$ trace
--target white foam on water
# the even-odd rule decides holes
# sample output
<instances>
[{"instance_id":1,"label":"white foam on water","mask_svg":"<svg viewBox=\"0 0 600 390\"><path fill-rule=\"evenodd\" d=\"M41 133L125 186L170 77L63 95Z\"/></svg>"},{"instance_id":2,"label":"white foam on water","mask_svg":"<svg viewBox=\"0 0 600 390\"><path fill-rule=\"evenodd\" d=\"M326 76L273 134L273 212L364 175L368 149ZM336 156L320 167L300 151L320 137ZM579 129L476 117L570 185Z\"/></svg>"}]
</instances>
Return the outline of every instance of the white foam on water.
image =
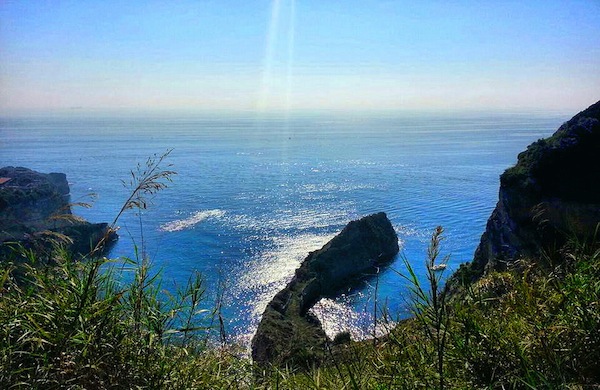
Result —
<instances>
[{"instance_id":1,"label":"white foam on water","mask_svg":"<svg viewBox=\"0 0 600 390\"><path fill-rule=\"evenodd\" d=\"M203 210L193 213L190 217L169 222L161 225L160 228L161 231L172 232L179 231L191 228L203 221L210 218L220 218L225 215L225 211L218 209L214 209L212 210Z\"/></svg>"}]
</instances>

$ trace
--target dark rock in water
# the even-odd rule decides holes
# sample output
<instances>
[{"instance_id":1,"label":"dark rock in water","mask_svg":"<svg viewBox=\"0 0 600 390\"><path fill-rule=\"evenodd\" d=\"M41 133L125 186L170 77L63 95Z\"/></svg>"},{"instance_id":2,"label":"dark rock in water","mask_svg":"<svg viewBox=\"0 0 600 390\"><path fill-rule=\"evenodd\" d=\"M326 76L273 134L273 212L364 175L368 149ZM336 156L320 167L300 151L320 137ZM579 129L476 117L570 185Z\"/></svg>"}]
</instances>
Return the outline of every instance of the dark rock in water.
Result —
<instances>
[{"instance_id":1,"label":"dark rock in water","mask_svg":"<svg viewBox=\"0 0 600 390\"><path fill-rule=\"evenodd\" d=\"M323 297L334 295L358 279L363 278L380 266L392 260L399 250L397 236L385 213L378 213L350 222L340 233L319 250L310 253L295 272L294 276L285 288L279 292L267 306L252 342L252 356L255 362L262 364L271 363L277 365L290 364L294 366L306 367L318 363L324 357L328 340L318 320L307 311Z\"/></svg>"},{"instance_id":2,"label":"dark rock in water","mask_svg":"<svg viewBox=\"0 0 600 390\"><path fill-rule=\"evenodd\" d=\"M560 248L570 236L585 237L591 236L600 222L600 104L599 101L561 126L552 137L535 142L519 155L517 164L503 173L500 179L499 201L489 220L474 257L471 267L476 277L492 269L502 269L509 263L521 257L534 256Z\"/></svg>"},{"instance_id":3,"label":"dark rock in water","mask_svg":"<svg viewBox=\"0 0 600 390\"><path fill-rule=\"evenodd\" d=\"M65 174L59 173L44 174L22 167L5 167L0 169L0 259L6 256L9 251L8 247L5 243L18 243L37 250L46 247L48 243L43 238L66 236L72 241L68 246L73 253L87 254L103 238L108 231L108 224L93 224L82 220L73 216L69 202L69 187ZM113 232L111 240L117 237Z\"/></svg>"}]
</instances>

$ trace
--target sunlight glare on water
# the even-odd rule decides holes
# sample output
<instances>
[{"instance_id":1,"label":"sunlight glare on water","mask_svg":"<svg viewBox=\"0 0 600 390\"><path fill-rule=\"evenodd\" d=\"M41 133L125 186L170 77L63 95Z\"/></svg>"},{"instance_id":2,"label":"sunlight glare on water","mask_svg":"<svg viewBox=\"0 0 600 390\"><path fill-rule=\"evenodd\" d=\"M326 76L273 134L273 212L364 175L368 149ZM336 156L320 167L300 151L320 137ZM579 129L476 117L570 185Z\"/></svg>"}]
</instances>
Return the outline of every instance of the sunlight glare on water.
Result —
<instances>
[{"instance_id":1,"label":"sunlight glare on water","mask_svg":"<svg viewBox=\"0 0 600 390\"><path fill-rule=\"evenodd\" d=\"M255 318L261 315L271 298L289 282L295 271L308 253L319 249L334 236L332 235L303 234L291 237L285 236L271 238L272 242L271 249L250 260L247 266L246 271L240 278L236 287L245 293L250 292L255 298L252 313Z\"/></svg>"}]
</instances>

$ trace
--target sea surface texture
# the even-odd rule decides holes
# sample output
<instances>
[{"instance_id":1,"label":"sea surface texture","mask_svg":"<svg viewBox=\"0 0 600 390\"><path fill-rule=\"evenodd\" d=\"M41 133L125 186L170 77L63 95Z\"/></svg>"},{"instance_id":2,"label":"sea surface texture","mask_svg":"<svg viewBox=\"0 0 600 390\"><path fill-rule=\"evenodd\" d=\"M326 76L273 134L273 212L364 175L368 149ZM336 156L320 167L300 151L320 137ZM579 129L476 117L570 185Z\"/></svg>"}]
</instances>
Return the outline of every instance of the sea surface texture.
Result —
<instances>
[{"instance_id":1,"label":"sea surface texture","mask_svg":"<svg viewBox=\"0 0 600 390\"><path fill-rule=\"evenodd\" d=\"M157 195L144 213L128 212L120 219L120 238L109 256L135 258L135 246L149 256L156 270L162 270L163 288L171 292L184 284L195 269L203 274L207 288L206 308L212 307L219 290L223 292L226 331L231 340L248 342L268 301L288 282L297 267L310 251L318 249L352 220L379 211L386 212L398 233L402 253L389 267L334 299L324 299L315 309L330 336L348 329L356 339L372 333L375 313L379 319L384 305L392 318L406 316L409 297L404 280L394 270L402 272L404 256L422 277L429 236L438 224L447 231L442 253L450 255L447 276L463 262L470 261L497 198L500 173L516 162L517 154L536 139L549 136L569 116L558 113L522 113L422 115L410 114L371 116L332 114L279 116L255 115L87 115L73 113L53 116L8 117L0 118L0 165L24 166L43 172L66 172L73 202L95 202L91 209L78 208L75 212L94 222L111 222L129 193L121 181L128 181L138 162L143 163L149 156L173 149L167 161L178 174L168 188Z\"/></svg>"}]
</instances>

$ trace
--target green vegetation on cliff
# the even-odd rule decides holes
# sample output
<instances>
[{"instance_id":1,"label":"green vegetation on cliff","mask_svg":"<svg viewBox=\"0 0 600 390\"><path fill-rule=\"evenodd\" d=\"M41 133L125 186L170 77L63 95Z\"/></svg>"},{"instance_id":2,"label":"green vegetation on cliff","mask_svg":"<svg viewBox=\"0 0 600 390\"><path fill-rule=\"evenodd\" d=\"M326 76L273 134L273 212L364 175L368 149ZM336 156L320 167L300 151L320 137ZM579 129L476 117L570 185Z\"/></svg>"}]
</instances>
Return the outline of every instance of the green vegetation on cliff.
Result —
<instances>
[{"instance_id":1,"label":"green vegetation on cliff","mask_svg":"<svg viewBox=\"0 0 600 390\"><path fill-rule=\"evenodd\" d=\"M206 343L205 330L196 322L203 291L201 280L195 277L177 299L167 304L158 299L160 283L146 261L130 264L135 277L129 284L119 283L114 272L97 273L99 267L108 265L106 259L84 262L73 261L65 252L56 252L56 266L36 265L33 253L21 252L32 263L20 266L26 283L14 280L15 265L3 263L0 270L0 388L140 388L363 389L439 388L441 366L445 388L577 388L600 384L600 247L597 239L584 242L571 242L568 248L554 255L552 263L541 259L522 260L505 272L493 272L475 283L458 286L442 312L442 321L431 321L432 307L421 304L414 307L422 316L400 322L388 336L378 340L332 346L327 361L321 367L306 371L294 371L294 367L255 368L248 358L232 353L232 348L211 347ZM445 346L440 350L437 335L446 334Z\"/></svg>"}]
</instances>

